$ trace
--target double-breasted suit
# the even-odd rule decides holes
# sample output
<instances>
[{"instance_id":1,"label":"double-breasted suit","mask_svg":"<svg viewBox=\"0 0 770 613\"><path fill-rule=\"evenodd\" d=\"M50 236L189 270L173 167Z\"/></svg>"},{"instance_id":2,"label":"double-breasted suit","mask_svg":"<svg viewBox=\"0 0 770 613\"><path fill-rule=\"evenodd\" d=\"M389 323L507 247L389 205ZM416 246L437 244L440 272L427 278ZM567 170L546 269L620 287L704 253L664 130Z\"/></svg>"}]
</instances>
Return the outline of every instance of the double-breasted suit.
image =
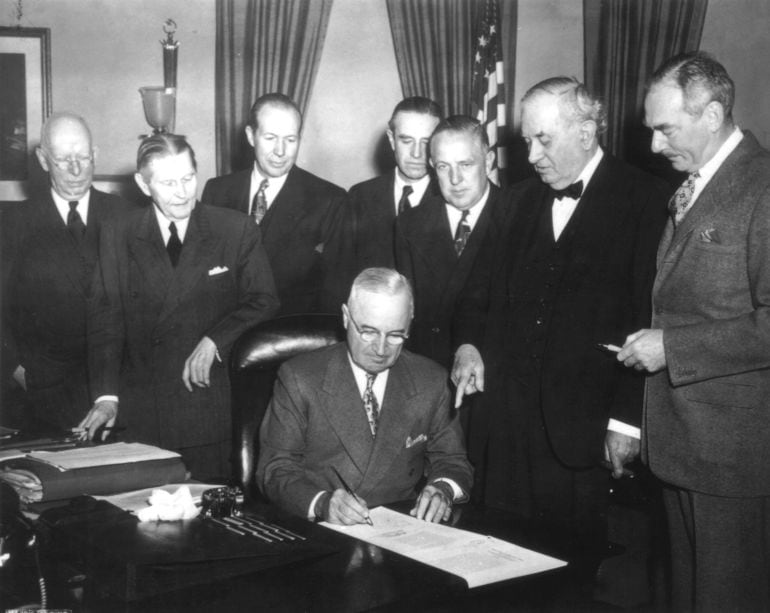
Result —
<instances>
[{"instance_id":1,"label":"double-breasted suit","mask_svg":"<svg viewBox=\"0 0 770 613\"><path fill-rule=\"evenodd\" d=\"M293 358L281 367L271 403L260 431L260 452L257 473L259 487L271 501L294 514L306 517L313 498L322 490L335 490L341 486L332 469L336 468L351 488L372 507L385 503L414 498L418 486L425 476L429 482L441 477L452 479L465 492L469 491L472 475L465 453L458 419L450 413L450 395L444 370L425 358L403 351L389 372L376 437L372 437L360 394L350 365L346 343L339 344Z\"/></svg>"},{"instance_id":2,"label":"double-breasted suit","mask_svg":"<svg viewBox=\"0 0 770 613\"><path fill-rule=\"evenodd\" d=\"M294 165L289 172L285 183L260 223L260 227L264 248L271 266L280 303L279 315L320 312L338 312L349 286L344 286L346 280L338 271L347 265L340 261L342 248L340 232L346 197L344 190ZM235 209L248 214L250 206L249 196L252 169L208 180L200 200L205 204Z\"/></svg>"},{"instance_id":3,"label":"double-breasted suit","mask_svg":"<svg viewBox=\"0 0 770 613\"><path fill-rule=\"evenodd\" d=\"M394 239L394 226L396 219L396 203L394 199L395 169L388 173L355 185L349 191L350 235L352 239L353 255L351 259L353 263L353 277L365 268L374 267L395 268ZM431 180L417 208L439 194L437 182Z\"/></svg>"},{"instance_id":4,"label":"double-breasted suit","mask_svg":"<svg viewBox=\"0 0 770 613\"><path fill-rule=\"evenodd\" d=\"M88 391L86 325L86 305L97 257L100 231L104 223L129 210L132 206L116 196L91 189L84 237L78 243L69 232L49 192L37 199L13 205L4 212L2 234L2 286L3 316L2 320L3 378L5 384L18 365L25 367L27 415L33 419L32 428L72 428L87 414L92 400Z\"/></svg>"},{"instance_id":5,"label":"double-breasted suit","mask_svg":"<svg viewBox=\"0 0 770 613\"><path fill-rule=\"evenodd\" d=\"M456 312L455 344L470 343L480 350L485 366L485 389L470 415L469 452L477 470L484 469L481 493L490 505L509 508L526 488L511 478L511 471L530 453L532 436L543 438L540 450L555 472L596 467L602 459L603 443L610 417L638 427L641 415L643 379L597 348L598 343L622 344L626 335L649 323L651 286L654 275L655 251L666 216L666 192L655 179L605 153L558 240L554 239L551 206L555 198L550 187L535 178L514 186L499 241L483 246ZM594 478L585 499L588 505L602 489L602 484ZM536 477L548 492L549 477L543 473ZM528 438L514 443L514 434L520 438L528 431Z\"/></svg>"},{"instance_id":6,"label":"double-breasted suit","mask_svg":"<svg viewBox=\"0 0 770 613\"><path fill-rule=\"evenodd\" d=\"M231 438L230 391L226 364L231 344L249 327L272 316L278 304L270 270L256 225L241 213L198 204L191 214L178 265L171 266L153 206L135 212L120 223L106 228L102 235L100 271L90 306L89 338L93 396L115 394L119 396L119 419L127 428L127 437L171 449L199 446ZM187 391L181 378L185 362L203 336L209 337L216 345L221 361L215 360L210 372L210 386Z\"/></svg>"},{"instance_id":7,"label":"double-breasted suit","mask_svg":"<svg viewBox=\"0 0 770 613\"><path fill-rule=\"evenodd\" d=\"M397 269L411 281L415 297L415 316L410 333L409 346L412 350L435 360L447 368L451 367L453 352L451 337L451 327L456 301L470 274L478 252L485 242L495 242L505 215L506 202L499 188L491 184L487 201L460 256L456 252L444 199L439 195L399 216L396 233Z\"/></svg>"}]
</instances>

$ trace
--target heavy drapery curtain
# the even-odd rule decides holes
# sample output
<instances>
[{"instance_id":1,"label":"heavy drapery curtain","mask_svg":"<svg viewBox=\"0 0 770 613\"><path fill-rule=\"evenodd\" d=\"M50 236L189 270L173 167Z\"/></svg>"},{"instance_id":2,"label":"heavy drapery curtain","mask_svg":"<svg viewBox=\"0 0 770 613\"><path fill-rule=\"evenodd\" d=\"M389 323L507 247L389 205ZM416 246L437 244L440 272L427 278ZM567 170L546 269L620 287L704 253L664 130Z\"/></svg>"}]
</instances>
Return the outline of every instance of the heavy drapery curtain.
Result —
<instances>
[{"instance_id":1,"label":"heavy drapery curtain","mask_svg":"<svg viewBox=\"0 0 770 613\"><path fill-rule=\"evenodd\" d=\"M398 70L404 96L424 95L438 102L446 115L471 113L473 60L477 43L474 34L484 6L484 0L386 0ZM512 124L511 112L514 107L515 94L514 87L518 0L503 0L499 5L506 84L505 89L508 126ZM505 143L511 139L509 133L501 142Z\"/></svg>"},{"instance_id":2,"label":"heavy drapery curtain","mask_svg":"<svg viewBox=\"0 0 770 613\"><path fill-rule=\"evenodd\" d=\"M473 0L386 0L399 75L405 97L419 95L428 97L439 103L446 115L470 113L472 64L477 3Z\"/></svg>"},{"instance_id":3,"label":"heavy drapery curtain","mask_svg":"<svg viewBox=\"0 0 770 613\"><path fill-rule=\"evenodd\" d=\"M670 57L679 53L697 50L699 46L707 7L707 0L584 0L585 78L588 89L602 96L607 106L609 127L602 143L610 152L628 161L666 175L665 166L649 153L650 133L642 126L644 84L657 67Z\"/></svg>"},{"instance_id":4,"label":"heavy drapery curtain","mask_svg":"<svg viewBox=\"0 0 770 613\"><path fill-rule=\"evenodd\" d=\"M304 113L310 96L326 33L333 0L218 0L216 14L216 126L217 172L221 175L249 165L253 155L248 149L243 132L251 105L258 96L272 92L280 92L293 99Z\"/></svg>"}]
</instances>

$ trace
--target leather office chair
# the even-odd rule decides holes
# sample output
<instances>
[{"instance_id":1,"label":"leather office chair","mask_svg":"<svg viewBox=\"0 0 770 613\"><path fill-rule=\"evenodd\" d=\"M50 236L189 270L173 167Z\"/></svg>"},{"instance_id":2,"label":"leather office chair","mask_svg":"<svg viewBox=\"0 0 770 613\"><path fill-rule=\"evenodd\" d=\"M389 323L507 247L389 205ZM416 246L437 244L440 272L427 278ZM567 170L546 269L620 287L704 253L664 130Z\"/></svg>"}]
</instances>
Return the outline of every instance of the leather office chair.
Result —
<instances>
[{"instance_id":1,"label":"leather office chair","mask_svg":"<svg viewBox=\"0 0 770 613\"><path fill-rule=\"evenodd\" d=\"M278 369L282 362L296 355L333 344L346 339L340 315L324 314L301 314L285 316L261 323L245 332L235 343L231 352L229 367L232 391L232 411L234 431L234 448L237 452L236 465L236 477L246 496L251 499L261 497L255 482L256 463L258 458L258 438L259 428L270 400Z\"/></svg>"}]
</instances>

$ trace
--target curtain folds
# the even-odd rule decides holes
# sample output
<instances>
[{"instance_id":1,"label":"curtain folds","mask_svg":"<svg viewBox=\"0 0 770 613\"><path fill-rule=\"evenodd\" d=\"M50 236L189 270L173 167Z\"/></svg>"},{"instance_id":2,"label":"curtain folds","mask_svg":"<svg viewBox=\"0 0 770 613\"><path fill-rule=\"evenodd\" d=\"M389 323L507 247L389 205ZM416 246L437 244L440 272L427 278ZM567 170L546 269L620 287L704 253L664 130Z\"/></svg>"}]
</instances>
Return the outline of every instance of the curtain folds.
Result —
<instances>
[{"instance_id":1,"label":"curtain folds","mask_svg":"<svg viewBox=\"0 0 770 613\"><path fill-rule=\"evenodd\" d=\"M644 84L658 66L668 58L679 53L697 50L699 46L707 7L707 0L584 0L585 79L588 90L601 95L607 105L609 127L603 143L606 149L617 156L655 171L660 171L649 152L649 132L642 126L643 112Z\"/></svg>"},{"instance_id":2,"label":"curtain folds","mask_svg":"<svg viewBox=\"0 0 770 613\"><path fill-rule=\"evenodd\" d=\"M304 113L310 96L326 33L333 0L218 0L216 14L216 128L217 172L221 175L249 165L252 158L243 133L251 104L260 95L271 92L280 92L292 98Z\"/></svg>"},{"instance_id":3,"label":"curtain folds","mask_svg":"<svg viewBox=\"0 0 770 613\"><path fill-rule=\"evenodd\" d=\"M473 0L386 0L399 75L404 97L419 95L428 97L439 103L446 115L470 113L472 61L474 46L473 36L479 4Z\"/></svg>"}]
</instances>

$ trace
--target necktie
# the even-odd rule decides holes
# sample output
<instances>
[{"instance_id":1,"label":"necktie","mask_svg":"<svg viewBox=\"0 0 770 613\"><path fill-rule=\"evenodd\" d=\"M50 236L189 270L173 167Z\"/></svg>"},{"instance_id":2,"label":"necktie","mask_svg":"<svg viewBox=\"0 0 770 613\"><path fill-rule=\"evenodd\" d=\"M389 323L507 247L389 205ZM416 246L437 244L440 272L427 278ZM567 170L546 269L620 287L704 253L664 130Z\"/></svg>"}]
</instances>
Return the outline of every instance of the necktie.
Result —
<instances>
[{"instance_id":1,"label":"necktie","mask_svg":"<svg viewBox=\"0 0 770 613\"><path fill-rule=\"evenodd\" d=\"M67 216L67 226L70 233L73 237L79 243L82 239L85 233L86 227L77 209L78 201L70 201L69 204L70 210Z\"/></svg>"},{"instance_id":2,"label":"necktie","mask_svg":"<svg viewBox=\"0 0 770 613\"><path fill-rule=\"evenodd\" d=\"M261 222L267 211L267 203L265 193L265 191L268 185L268 181L265 178L261 183L257 192L252 202L251 215L257 224Z\"/></svg>"},{"instance_id":3,"label":"necktie","mask_svg":"<svg viewBox=\"0 0 770 613\"><path fill-rule=\"evenodd\" d=\"M175 223L171 222L169 226L170 237L167 243L166 247L172 266L176 267L179 260L182 247L182 243L179 237Z\"/></svg>"},{"instance_id":4,"label":"necktie","mask_svg":"<svg viewBox=\"0 0 770 613\"><path fill-rule=\"evenodd\" d=\"M578 181L562 189L558 190L553 190L555 199L561 200L565 197L573 199L578 199L581 197L583 189L583 181Z\"/></svg>"},{"instance_id":5,"label":"necktie","mask_svg":"<svg viewBox=\"0 0 770 613\"><path fill-rule=\"evenodd\" d=\"M366 373L367 383L363 398L363 402L372 435L374 437L376 433L379 415L379 408L377 399L373 391L373 384L377 374Z\"/></svg>"},{"instance_id":6,"label":"necktie","mask_svg":"<svg viewBox=\"0 0 770 613\"><path fill-rule=\"evenodd\" d=\"M471 229L467 221L469 210L464 210L457 227L454 238L454 245L458 258L461 254L465 247L469 236L471 232Z\"/></svg>"},{"instance_id":7,"label":"necktie","mask_svg":"<svg viewBox=\"0 0 770 613\"><path fill-rule=\"evenodd\" d=\"M409 195L413 192L413 188L406 184L403 188L401 197L398 203L398 214L400 214L405 210L411 208L411 205L409 201Z\"/></svg>"},{"instance_id":8,"label":"necktie","mask_svg":"<svg viewBox=\"0 0 770 613\"><path fill-rule=\"evenodd\" d=\"M680 223L690 206L695 189L695 182L700 176L698 171L689 175L687 179L676 191L669 202L669 210L672 216L675 228Z\"/></svg>"}]
</instances>

